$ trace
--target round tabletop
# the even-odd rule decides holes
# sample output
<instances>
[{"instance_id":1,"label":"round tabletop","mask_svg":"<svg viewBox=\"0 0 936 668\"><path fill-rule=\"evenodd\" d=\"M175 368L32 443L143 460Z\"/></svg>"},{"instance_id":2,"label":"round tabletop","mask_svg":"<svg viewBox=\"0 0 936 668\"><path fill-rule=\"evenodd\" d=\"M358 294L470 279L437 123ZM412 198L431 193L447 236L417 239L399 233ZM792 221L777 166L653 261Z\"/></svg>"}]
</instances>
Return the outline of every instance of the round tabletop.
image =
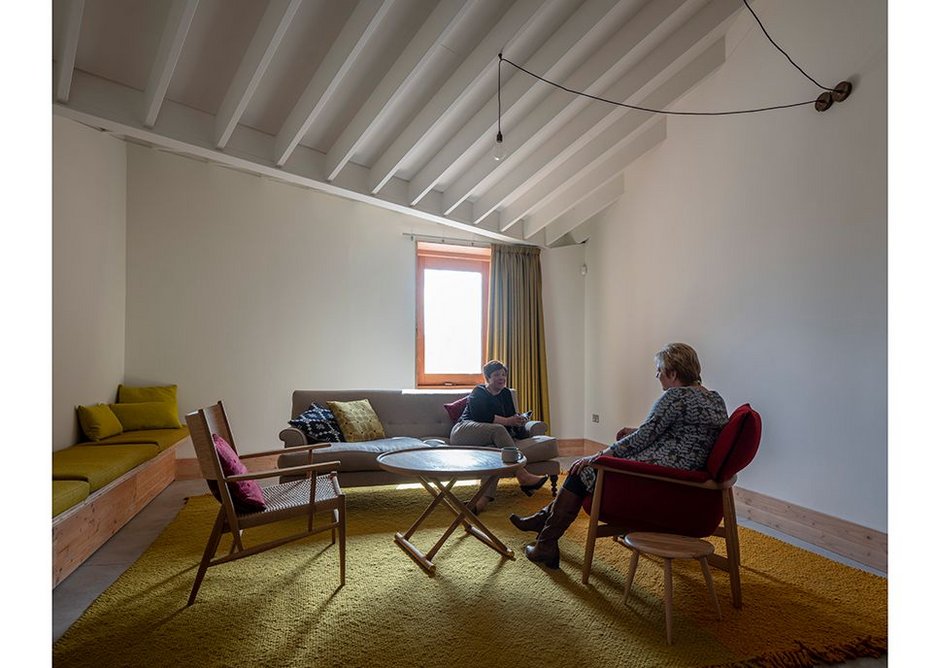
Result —
<instances>
[{"instance_id":1,"label":"round tabletop","mask_svg":"<svg viewBox=\"0 0 936 668\"><path fill-rule=\"evenodd\" d=\"M443 447L407 449L378 455L377 461L381 468L391 472L407 475L420 474L445 477L465 477L495 475L517 470L526 465L527 459L521 455L519 462L505 463L501 457L501 450L496 448L447 446Z\"/></svg>"}]
</instances>

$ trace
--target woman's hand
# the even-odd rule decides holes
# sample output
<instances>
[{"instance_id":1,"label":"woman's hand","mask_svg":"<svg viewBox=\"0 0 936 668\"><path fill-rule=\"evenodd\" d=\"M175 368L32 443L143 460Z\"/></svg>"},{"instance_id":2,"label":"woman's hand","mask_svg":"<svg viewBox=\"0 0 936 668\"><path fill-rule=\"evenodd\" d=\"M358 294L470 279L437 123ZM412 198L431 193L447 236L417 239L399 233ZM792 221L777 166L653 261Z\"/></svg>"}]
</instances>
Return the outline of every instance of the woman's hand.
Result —
<instances>
[{"instance_id":1,"label":"woman's hand","mask_svg":"<svg viewBox=\"0 0 936 668\"><path fill-rule=\"evenodd\" d=\"M594 455L581 458L572 463L569 471L570 475L578 475L578 474L582 468L593 463L594 461L599 455Z\"/></svg>"},{"instance_id":2,"label":"woman's hand","mask_svg":"<svg viewBox=\"0 0 936 668\"><path fill-rule=\"evenodd\" d=\"M633 433L638 430L636 428L628 427L623 427L616 433L616 441L618 441L629 435Z\"/></svg>"},{"instance_id":3,"label":"woman's hand","mask_svg":"<svg viewBox=\"0 0 936 668\"><path fill-rule=\"evenodd\" d=\"M527 419L522 415L516 414L510 417L506 417L495 415L494 418L494 423L509 427L514 426L521 427L525 426Z\"/></svg>"}]
</instances>

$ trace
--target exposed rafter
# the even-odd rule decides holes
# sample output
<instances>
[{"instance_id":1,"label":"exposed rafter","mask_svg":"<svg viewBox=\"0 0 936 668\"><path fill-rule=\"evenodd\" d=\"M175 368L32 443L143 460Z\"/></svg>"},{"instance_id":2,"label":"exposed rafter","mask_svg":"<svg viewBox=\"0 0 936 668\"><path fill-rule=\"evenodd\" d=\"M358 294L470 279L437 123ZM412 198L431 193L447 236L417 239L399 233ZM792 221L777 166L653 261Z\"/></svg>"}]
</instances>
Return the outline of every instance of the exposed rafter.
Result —
<instances>
[{"instance_id":1,"label":"exposed rafter","mask_svg":"<svg viewBox=\"0 0 936 668\"><path fill-rule=\"evenodd\" d=\"M186 0L139 0L130 12L123 0L55 1L53 89L53 112L134 141L403 213L502 242L539 245L575 243L586 234L596 205L618 195L626 165L664 136L654 117L561 91L507 65L501 67L500 118L509 151L507 159L495 163L492 150L498 122L498 52L531 71L571 88L659 109L671 105L725 60L724 35L744 5L736 0L356 0L268 0L260 6Z\"/></svg>"},{"instance_id":2,"label":"exposed rafter","mask_svg":"<svg viewBox=\"0 0 936 668\"><path fill-rule=\"evenodd\" d=\"M163 102L197 8L199 0L173 0L156 56L151 69L144 96L144 126L154 127Z\"/></svg>"},{"instance_id":3,"label":"exposed rafter","mask_svg":"<svg viewBox=\"0 0 936 668\"><path fill-rule=\"evenodd\" d=\"M57 75L56 98L59 102L68 103L79 39L82 18L85 4L84 0L73 0L67 7L67 13L65 17L64 35L61 47L57 56Z\"/></svg>"},{"instance_id":4,"label":"exposed rafter","mask_svg":"<svg viewBox=\"0 0 936 668\"><path fill-rule=\"evenodd\" d=\"M322 112L339 87L345 84L353 67L370 41L374 38L381 24L397 0L382 0L378 2L360 2L339 34L328 54L290 113L276 137L274 161L277 166L284 165L303 137Z\"/></svg>"},{"instance_id":5,"label":"exposed rafter","mask_svg":"<svg viewBox=\"0 0 936 668\"><path fill-rule=\"evenodd\" d=\"M286 32L303 0L271 0L230 85L218 112L215 122L215 145L219 148L224 148L247 107L273 57L283 40Z\"/></svg>"}]
</instances>

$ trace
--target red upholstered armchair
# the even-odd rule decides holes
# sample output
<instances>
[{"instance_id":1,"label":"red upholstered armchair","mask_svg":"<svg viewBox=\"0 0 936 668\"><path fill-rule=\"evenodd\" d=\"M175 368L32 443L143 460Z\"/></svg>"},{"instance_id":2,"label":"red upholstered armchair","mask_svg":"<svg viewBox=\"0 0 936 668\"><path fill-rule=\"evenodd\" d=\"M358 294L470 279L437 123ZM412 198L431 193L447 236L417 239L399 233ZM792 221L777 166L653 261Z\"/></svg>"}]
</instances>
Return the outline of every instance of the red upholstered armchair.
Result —
<instances>
[{"instance_id":1,"label":"red upholstered armchair","mask_svg":"<svg viewBox=\"0 0 936 668\"><path fill-rule=\"evenodd\" d=\"M621 536L634 531L662 532L695 537L718 535L725 538L727 556L713 555L708 559L711 564L729 573L733 606L741 608L740 561L736 515L732 489L738 472L751 462L758 449L761 433L761 417L747 403L733 412L714 445L705 470L688 471L605 456L599 457L593 464L598 473L593 496L586 498L584 506L590 517L582 581L587 585L593 558L595 540L600 537Z\"/></svg>"}]
</instances>

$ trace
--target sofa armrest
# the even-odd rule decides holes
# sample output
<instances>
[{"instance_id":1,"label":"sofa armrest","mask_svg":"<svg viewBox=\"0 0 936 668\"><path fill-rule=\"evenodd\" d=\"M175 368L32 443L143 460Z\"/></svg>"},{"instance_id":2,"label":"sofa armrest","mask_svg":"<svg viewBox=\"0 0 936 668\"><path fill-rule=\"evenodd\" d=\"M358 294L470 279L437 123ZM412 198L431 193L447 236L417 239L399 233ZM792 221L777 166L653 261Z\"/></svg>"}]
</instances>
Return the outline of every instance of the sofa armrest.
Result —
<instances>
[{"instance_id":1,"label":"sofa armrest","mask_svg":"<svg viewBox=\"0 0 936 668\"><path fill-rule=\"evenodd\" d=\"M547 423L537 420L531 420L526 422L525 429L530 436L539 436L546 435L548 428Z\"/></svg>"},{"instance_id":2,"label":"sofa armrest","mask_svg":"<svg viewBox=\"0 0 936 668\"><path fill-rule=\"evenodd\" d=\"M293 427L287 427L280 432L279 435L280 440L284 442L284 447L293 447L307 444L307 440L305 434L300 429Z\"/></svg>"}]
</instances>

